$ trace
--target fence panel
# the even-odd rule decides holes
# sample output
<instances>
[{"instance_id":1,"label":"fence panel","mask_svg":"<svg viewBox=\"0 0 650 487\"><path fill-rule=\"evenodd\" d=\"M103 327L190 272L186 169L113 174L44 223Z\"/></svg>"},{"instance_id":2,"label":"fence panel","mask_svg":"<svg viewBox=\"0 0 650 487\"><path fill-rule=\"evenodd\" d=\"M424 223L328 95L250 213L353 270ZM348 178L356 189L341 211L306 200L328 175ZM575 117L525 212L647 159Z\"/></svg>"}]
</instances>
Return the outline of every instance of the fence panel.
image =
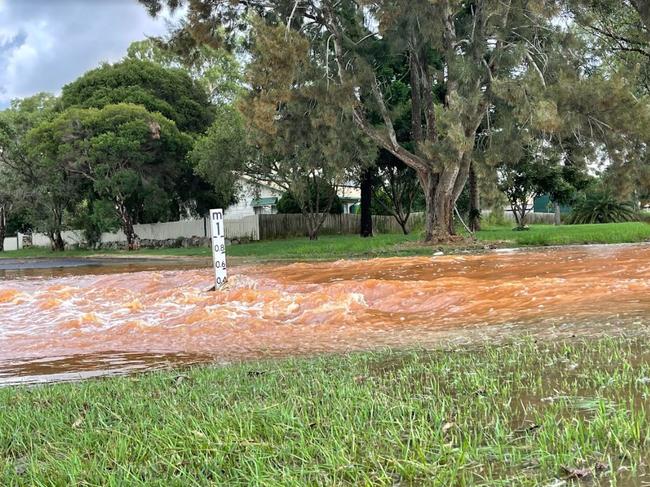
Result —
<instances>
[{"instance_id":1,"label":"fence panel","mask_svg":"<svg viewBox=\"0 0 650 487\"><path fill-rule=\"evenodd\" d=\"M259 235L261 240L306 236L308 232L307 220L302 214L265 214L259 215ZM339 215L327 215L321 229L321 234L358 234L360 230L360 214L341 214ZM373 228L376 233L402 233L401 228L393 216L373 215ZM407 226L409 231L423 223L424 217L422 213L415 213L410 216Z\"/></svg>"},{"instance_id":2,"label":"fence panel","mask_svg":"<svg viewBox=\"0 0 650 487\"><path fill-rule=\"evenodd\" d=\"M226 219L224 220L225 232L225 237L230 240L246 238L252 240L260 240L260 234L259 215L253 215L238 219L232 219L234 220Z\"/></svg>"},{"instance_id":3,"label":"fence panel","mask_svg":"<svg viewBox=\"0 0 650 487\"><path fill-rule=\"evenodd\" d=\"M535 213L531 212L526 215L526 223L530 225L531 224L554 224L555 220L555 215L551 213ZM504 214L505 219L509 221L515 222L514 214L510 211L505 211Z\"/></svg>"}]
</instances>

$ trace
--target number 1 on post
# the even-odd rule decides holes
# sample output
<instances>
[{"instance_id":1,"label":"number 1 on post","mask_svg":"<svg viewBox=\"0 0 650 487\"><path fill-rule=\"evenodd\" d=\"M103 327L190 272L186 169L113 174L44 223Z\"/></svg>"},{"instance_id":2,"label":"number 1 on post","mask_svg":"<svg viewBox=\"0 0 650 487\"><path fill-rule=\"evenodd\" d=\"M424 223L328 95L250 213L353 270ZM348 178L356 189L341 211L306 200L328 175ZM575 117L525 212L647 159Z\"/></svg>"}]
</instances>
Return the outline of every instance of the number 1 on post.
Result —
<instances>
[{"instance_id":1,"label":"number 1 on post","mask_svg":"<svg viewBox=\"0 0 650 487\"><path fill-rule=\"evenodd\" d=\"M210 209L211 242L213 261L213 267L215 274L215 289L221 288L227 281L227 271L225 245L225 230L223 220L223 209Z\"/></svg>"}]
</instances>

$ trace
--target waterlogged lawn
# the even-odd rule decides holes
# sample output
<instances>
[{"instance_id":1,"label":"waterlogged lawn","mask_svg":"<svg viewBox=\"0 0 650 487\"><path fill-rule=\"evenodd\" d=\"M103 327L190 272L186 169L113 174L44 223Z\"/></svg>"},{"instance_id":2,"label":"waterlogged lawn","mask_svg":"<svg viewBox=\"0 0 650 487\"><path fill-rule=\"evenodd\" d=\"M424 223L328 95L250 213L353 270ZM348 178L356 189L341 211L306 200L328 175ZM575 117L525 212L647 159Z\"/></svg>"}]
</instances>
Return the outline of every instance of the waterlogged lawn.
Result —
<instances>
[{"instance_id":1,"label":"waterlogged lawn","mask_svg":"<svg viewBox=\"0 0 650 487\"><path fill-rule=\"evenodd\" d=\"M601 483L649 480L642 462L648 458L650 442L647 399L650 392L650 351L646 340L603 339L563 344L526 342L490 348L430 352L370 353L236 365L219 368L204 367L182 372L163 372L71 384L0 389L0 484L5 485L383 485L530 485L564 485L560 480L583 476Z\"/></svg>"}]
</instances>

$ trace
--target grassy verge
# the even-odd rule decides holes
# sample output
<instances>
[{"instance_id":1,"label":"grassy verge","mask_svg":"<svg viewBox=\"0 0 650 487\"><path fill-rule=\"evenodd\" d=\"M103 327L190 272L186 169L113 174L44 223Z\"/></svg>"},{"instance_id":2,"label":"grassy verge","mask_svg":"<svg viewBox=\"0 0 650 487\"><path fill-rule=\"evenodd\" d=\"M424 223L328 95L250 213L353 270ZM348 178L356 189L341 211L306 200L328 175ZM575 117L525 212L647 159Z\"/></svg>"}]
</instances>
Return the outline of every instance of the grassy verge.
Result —
<instances>
[{"instance_id":1,"label":"grassy verge","mask_svg":"<svg viewBox=\"0 0 650 487\"><path fill-rule=\"evenodd\" d=\"M580 244L604 244L644 242L650 240L650 225L642 222L631 222L629 223L577 225L563 225L559 226L547 225L532 225L528 231L514 231L508 227L501 227L487 228L477 233L477 238L482 241L502 241L521 246L534 246Z\"/></svg>"},{"instance_id":2,"label":"grassy verge","mask_svg":"<svg viewBox=\"0 0 650 487\"><path fill-rule=\"evenodd\" d=\"M556 479L585 476L605 481L644 475L642 463L648 456L650 422L645 401L650 391L650 358L647 340L602 339L568 344L540 344L528 341L495 348L429 352L386 352L190 369L184 373L158 372L138 376L27 388L0 389L0 484L5 485L356 485L547 485Z\"/></svg>"},{"instance_id":3,"label":"grassy verge","mask_svg":"<svg viewBox=\"0 0 650 487\"><path fill-rule=\"evenodd\" d=\"M550 225L534 225L527 231L513 231L511 227L489 227L477 233L477 243L473 245L464 243L459 246L435 246L419 244L422 237L419 231L407 236L396 234L379 235L368 239L363 239L355 235L323 236L316 241L310 241L304 238L257 242L246 244L229 246L228 256L268 260L305 260L424 255L429 255L440 248L445 251L456 251L460 249L481 249L486 244L495 243L501 246L532 246L605 243L628 243L641 242L650 240L650 224L636 222L631 223L592 225L564 225L557 227ZM203 256L208 257L211 253L209 248L173 248L171 249L143 249L137 252L115 251L101 251L102 255L113 256ZM56 253L46 249L39 248L0 253L0 258L69 257L86 257L98 254L98 251L73 250L62 253Z\"/></svg>"},{"instance_id":4,"label":"grassy verge","mask_svg":"<svg viewBox=\"0 0 650 487\"><path fill-rule=\"evenodd\" d=\"M367 239L354 235L321 236L317 241L310 241L305 238L265 241L229 246L228 255L234 257L249 257L267 260L279 259L294 260L305 260L394 256L423 255L431 254L432 250L431 246L417 245L422 236L415 233L411 235L386 234ZM0 253L0 258L71 257L87 257L98 254L118 257L126 255L133 256L211 256L210 249L205 247L192 248L144 249L133 252L114 250L101 251L73 250L62 252L53 252L48 249L36 248ZM411 242L415 245L403 245Z\"/></svg>"}]
</instances>

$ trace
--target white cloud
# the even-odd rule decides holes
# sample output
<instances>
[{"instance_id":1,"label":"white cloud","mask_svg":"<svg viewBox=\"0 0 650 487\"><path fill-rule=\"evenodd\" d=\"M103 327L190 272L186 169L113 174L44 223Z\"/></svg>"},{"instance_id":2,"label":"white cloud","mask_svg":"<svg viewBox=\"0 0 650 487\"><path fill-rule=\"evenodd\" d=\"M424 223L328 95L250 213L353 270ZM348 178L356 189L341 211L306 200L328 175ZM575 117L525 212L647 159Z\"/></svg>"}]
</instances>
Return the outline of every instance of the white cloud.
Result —
<instances>
[{"instance_id":1,"label":"white cloud","mask_svg":"<svg viewBox=\"0 0 650 487\"><path fill-rule=\"evenodd\" d=\"M99 1L73 0L0 0L0 108L7 106L11 99L28 96L41 91L58 93L63 86L102 62L115 62L123 57L129 44L148 35L163 35L167 29L165 18L152 19L135 0L105 0Z\"/></svg>"}]
</instances>

